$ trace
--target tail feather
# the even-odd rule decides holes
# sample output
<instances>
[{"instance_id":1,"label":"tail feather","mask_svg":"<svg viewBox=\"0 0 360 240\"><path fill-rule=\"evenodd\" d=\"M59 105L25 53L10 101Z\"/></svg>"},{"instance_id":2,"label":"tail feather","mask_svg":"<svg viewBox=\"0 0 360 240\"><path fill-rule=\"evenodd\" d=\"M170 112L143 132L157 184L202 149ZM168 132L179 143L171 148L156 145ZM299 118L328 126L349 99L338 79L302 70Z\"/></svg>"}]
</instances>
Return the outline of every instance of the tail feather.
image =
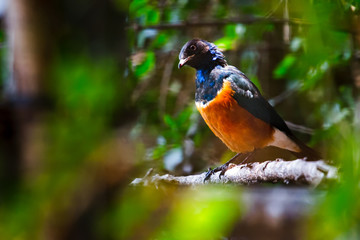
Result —
<instances>
[{"instance_id":1,"label":"tail feather","mask_svg":"<svg viewBox=\"0 0 360 240\"><path fill-rule=\"evenodd\" d=\"M291 136L291 139L300 147L301 151L299 152L292 152L296 157L301 158L306 158L307 161L316 161L322 159L321 154L315 150L309 147L304 143L300 140L295 137L296 136Z\"/></svg>"}]
</instances>

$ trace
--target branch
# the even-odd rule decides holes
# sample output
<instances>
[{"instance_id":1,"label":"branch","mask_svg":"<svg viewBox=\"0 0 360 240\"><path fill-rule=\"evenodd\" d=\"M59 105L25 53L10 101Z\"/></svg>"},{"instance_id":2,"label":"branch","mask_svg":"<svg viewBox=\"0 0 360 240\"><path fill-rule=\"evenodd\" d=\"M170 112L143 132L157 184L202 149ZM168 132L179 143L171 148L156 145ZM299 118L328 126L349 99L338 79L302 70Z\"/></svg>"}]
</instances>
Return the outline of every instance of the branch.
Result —
<instances>
[{"instance_id":1,"label":"branch","mask_svg":"<svg viewBox=\"0 0 360 240\"><path fill-rule=\"evenodd\" d=\"M244 24L265 23L269 22L274 23L287 23L303 25L313 25L306 20L295 18L286 19L280 18L269 17L265 17L243 16L245 17L230 18L221 20L205 21L184 21L176 23L163 23L155 25L140 25L136 23L132 23L129 27L137 31L148 29L160 29L158 30L174 29L194 27L210 27L221 26L229 24Z\"/></svg>"},{"instance_id":2,"label":"branch","mask_svg":"<svg viewBox=\"0 0 360 240\"><path fill-rule=\"evenodd\" d=\"M231 18L221 20L203 21L183 21L175 23L162 23L154 25L143 25L133 22L128 25L127 29L131 29L136 31L140 31L146 29L155 29L160 30L177 29L193 28L204 27L221 27L228 24L244 24L248 25L258 23L284 23L294 25L309 26L313 26L319 23L311 23L305 19L295 18L283 19L285 18L266 17L244 16L245 17ZM355 35L360 34L359 30L354 30L349 26L328 25L331 29L342 32L349 33Z\"/></svg>"},{"instance_id":3,"label":"branch","mask_svg":"<svg viewBox=\"0 0 360 240\"><path fill-rule=\"evenodd\" d=\"M310 135L313 135L314 133L314 129L310 128L300 125L287 121L285 121L286 125L293 131L294 131Z\"/></svg>"},{"instance_id":4,"label":"branch","mask_svg":"<svg viewBox=\"0 0 360 240\"><path fill-rule=\"evenodd\" d=\"M286 184L293 183L298 183L316 186L323 180L330 180L337 179L337 168L333 166L328 165L323 161L310 162L303 159L299 159L291 161L285 161L281 159L278 159L274 161L268 161L260 163L257 162L240 165L231 164L230 169L226 171L223 177L219 178L220 172L213 174L208 182L204 182L205 173L196 175L182 176L173 176L168 174L162 175L157 174L151 177L151 172L149 171L144 178L136 178L130 185L147 185L165 183L169 183L181 185L198 185L210 183L231 183L244 184L246 185L265 182L272 183L282 182Z\"/></svg>"}]
</instances>

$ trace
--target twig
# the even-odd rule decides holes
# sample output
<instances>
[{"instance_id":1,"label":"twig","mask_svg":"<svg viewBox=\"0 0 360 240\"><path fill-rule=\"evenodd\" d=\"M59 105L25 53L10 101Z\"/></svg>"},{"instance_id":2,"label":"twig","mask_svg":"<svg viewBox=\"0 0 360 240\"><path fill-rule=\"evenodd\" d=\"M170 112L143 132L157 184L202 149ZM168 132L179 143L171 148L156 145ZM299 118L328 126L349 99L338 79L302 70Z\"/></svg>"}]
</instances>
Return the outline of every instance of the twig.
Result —
<instances>
[{"instance_id":1,"label":"twig","mask_svg":"<svg viewBox=\"0 0 360 240\"><path fill-rule=\"evenodd\" d=\"M291 29L288 21L286 22L284 22L283 29L283 35L284 43L288 44L290 43ZM284 13L283 15L284 19L289 19L288 1L289 0L285 0L284 3Z\"/></svg>"},{"instance_id":2,"label":"twig","mask_svg":"<svg viewBox=\"0 0 360 240\"><path fill-rule=\"evenodd\" d=\"M136 31L140 31L146 29L154 29L161 30L176 29L206 27L221 27L228 24L246 24L248 25L258 23L287 23L293 25L309 26L313 26L320 23L316 22L312 23L304 19L296 18L291 18L287 19L271 17L261 17L247 16L245 17L235 18L231 18L222 20L208 21L184 21L176 23L162 23L154 25L141 25L134 22L129 24L128 29L132 29ZM332 25L328 24L330 28L334 30L351 34L355 35L359 35L360 33L358 30L354 30L351 26L344 26Z\"/></svg>"},{"instance_id":3,"label":"twig","mask_svg":"<svg viewBox=\"0 0 360 240\"><path fill-rule=\"evenodd\" d=\"M292 94L300 89L302 85L300 84L298 84L288 89L277 96L267 101L273 106L275 106L286 99L287 98L291 96ZM314 130L310 128L300 125L292 123L293 122L286 121L287 126L292 130L294 131L303 133L311 135L314 133Z\"/></svg>"},{"instance_id":4,"label":"twig","mask_svg":"<svg viewBox=\"0 0 360 240\"><path fill-rule=\"evenodd\" d=\"M277 23L286 23L306 25L312 25L312 24L304 20L296 18L284 19L280 18L268 17L261 17L247 16L245 17L235 18L231 18L222 20L208 21L185 21L177 23L165 23L154 25L141 25L134 23L130 25L130 29L131 28L137 31L145 29L159 29L163 30L168 29L184 28L193 27L212 27L221 26L229 24L245 24L264 23L268 22Z\"/></svg>"},{"instance_id":5,"label":"twig","mask_svg":"<svg viewBox=\"0 0 360 240\"><path fill-rule=\"evenodd\" d=\"M314 129L310 128L300 125L287 121L285 121L287 126L293 131L299 132L302 133L311 135L314 134Z\"/></svg>"},{"instance_id":6,"label":"twig","mask_svg":"<svg viewBox=\"0 0 360 240\"><path fill-rule=\"evenodd\" d=\"M223 183L252 184L265 182L272 183L282 182L286 184L291 183L295 183L306 184L316 186L323 180L333 180L338 178L337 173L337 168L333 166L328 165L323 161L310 162L303 159L299 159L292 161L285 161L281 159L277 159L276 161L268 161L261 163L256 162L254 163L239 165L234 165L226 172L222 178L219 178L219 172L212 175L209 181L204 182L205 173L195 175L185 176L159 175L157 174L151 177L137 178L130 185L157 185L163 183L171 183L181 185L198 185L210 183Z\"/></svg>"},{"instance_id":7,"label":"twig","mask_svg":"<svg viewBox=\"0 0 360 240\"><path fill-rule=\"evenodd\" d=\"M269 18L270 17L273 15L283 2L283 0L282 0L278 1L278 2L274 8L269 11L269 12L265 14L265 17Z\"/></svg>"},{"instance_id":8,"label":"twig","mask_svg":"<svg viewBox=\"0 0 360 240\"><path fill-rule=\"evenodd\" d=\"M302 84L295 84L295 85L276 96L268 100L269 103L273 106L275 106L283 101L292 95L299 90L302 86Z\"/></svg>"}]
</instances>

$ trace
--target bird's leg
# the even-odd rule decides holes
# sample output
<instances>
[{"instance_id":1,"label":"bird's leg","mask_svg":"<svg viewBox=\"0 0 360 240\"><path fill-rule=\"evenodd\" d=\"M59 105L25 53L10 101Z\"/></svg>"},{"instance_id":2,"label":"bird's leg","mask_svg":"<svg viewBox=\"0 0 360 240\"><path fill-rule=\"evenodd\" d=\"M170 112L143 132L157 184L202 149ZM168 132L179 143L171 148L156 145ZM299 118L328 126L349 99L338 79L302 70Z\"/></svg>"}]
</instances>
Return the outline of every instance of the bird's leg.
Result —
<instances>
[{"instance_id":1,"label":"bird's leg","mask_svg":"<svg viewBox=\"0 0 360 240\"><path fill-rule=\"evenodd\" d=\"M216 172L220 171L222 172L227 170L229 164L234 162L241 154L242 156L242 153L237 153L237 154L225 163L222 165L213 169L209 168L205 176L204 181L208 180L211 176L212 175Z\"/></svg>"},{"instance_id":2,"label":"bird's leg","mask_svg":"<svg viewBox=\"0 0 360 240\"><path fill-rule=\"evenodd\" d=\"M242 162L237 165L240 165L249 161L250 159L251 161L253 157L255 152L256 152L256 148L254 151L248 153L246 157L244 158Z\"/></svg>"},{"instance_id":3,"label":"bird's leg","mask_svg":"<svg viewBox=\"0 0 360 240\"><path fill-rule=\"evenodd\" d=\"M219 177L223 176L228 169L228 166L231 162L232 164L232 160L236 160L234 158L238 156L236 155L226 163L225 164L221 166L220 165L220 169L222 166L221 172L219 176ZM247 162L249 160L251 160L255 152L255 149L254 151L247 153L246 154L244 159L239 163L237 164L240 165ZM226 164L228 165L225 167L222 167Z\"/></svg>"},{"instance_id":4,"label":"bird's leg","mask_svg":"<svg viewBox=\"0 0 360 240\"><path fill-rule=\"evenodd\" d=\"M222 165L213 169L209 168L209 169L205 176L204 181L208 180L211 176L213 174L216 172L221 171L219 175L219 177L220 179L222 175L223 176L228 169L230 163L232 163L236 162L237 158L242 155L243 155L242 153L238 153L228 161ZM244 158L238 165L242 164L248 161L249 160L251 160L254 155L255 151L256 153L256 148L254 151L247 153L246 153Z\"/></svg>"}]
</instances>

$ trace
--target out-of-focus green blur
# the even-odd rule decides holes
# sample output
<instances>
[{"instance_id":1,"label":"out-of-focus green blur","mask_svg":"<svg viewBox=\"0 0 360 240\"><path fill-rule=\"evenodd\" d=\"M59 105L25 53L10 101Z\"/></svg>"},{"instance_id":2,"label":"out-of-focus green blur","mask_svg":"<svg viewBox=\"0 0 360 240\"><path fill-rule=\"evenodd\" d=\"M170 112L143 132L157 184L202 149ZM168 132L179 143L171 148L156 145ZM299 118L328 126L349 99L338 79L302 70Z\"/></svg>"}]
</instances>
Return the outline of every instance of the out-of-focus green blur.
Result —
<instances>
[{"instance_id":1,"label":"out-of-focus green blur","mask_svg":"<svg viewBox=\"0 0 360 240\"><path fill-rule=\"evenodd\" d=\"M196 0L129 1L115 0L101 1L41 0L1 0L0 5L0 65L0 239L360 239L360 2L355 0L262 0L250 1L216 0L212 1ZM194 70L186 67L177 70L178 54L183 44L195 37L214 42L223 50L229 64L236 66L252 80L284 119L290 122L294 133L305 142L322 152L325 160L339 167L340 182L320 185L316 188L269 185L242 188L222 185L195 187L162 186L136 187L128 185L136 177L143 176L151 168L162 174L186 175L200 172L227 160L233 155L213 134L204 123L194 106ZM286 153L272 149L258 153L256 160L271 160L277 157L294 158Z\"/></svg>"}]
</instances>

